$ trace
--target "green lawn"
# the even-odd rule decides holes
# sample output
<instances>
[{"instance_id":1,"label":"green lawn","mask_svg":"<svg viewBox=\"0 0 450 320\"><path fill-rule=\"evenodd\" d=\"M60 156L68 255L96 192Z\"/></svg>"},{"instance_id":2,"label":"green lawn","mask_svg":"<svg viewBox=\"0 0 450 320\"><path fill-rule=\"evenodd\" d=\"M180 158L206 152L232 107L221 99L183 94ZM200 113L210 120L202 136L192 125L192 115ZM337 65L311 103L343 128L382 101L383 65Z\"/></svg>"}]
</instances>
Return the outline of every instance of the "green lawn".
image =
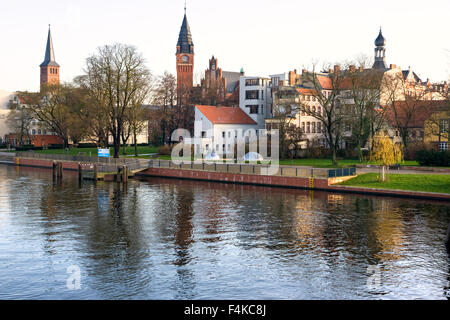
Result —
<instances>
[{"instance_id":1,"label":"green lawn","mask_svg":"<svg viewBox=\"0 0 450 320\"><path fill-rule=\"evenodd\" d=\"M389 181L385 182L380 182L377 173L369 173L367 174L361 175L355 178L339 184L339 185L348 186L373 188L384 189L393 189L415 191L446 193L450 194L450 175L429 175L407 174L389 174Z\"/></svg>"},{"instance_id":2,"label":"green lawn","mask_svg":"<svg viewBox=\"0 0 450 320\"><path fill-rule=\"evenodd\" d=\"M337 168L349 166L359 165L363 165L376 164L371 162L366 162L362 163L357 160L339 160L337 166L333 166L331 159L295 159L293 160L289 159L284 160L280 160L280 164L283 165L305 166L309 166L317 168ZM401 165L410 166L418 166L418 163L415 161L406 161Z\"/></svg>"}]
</instances>

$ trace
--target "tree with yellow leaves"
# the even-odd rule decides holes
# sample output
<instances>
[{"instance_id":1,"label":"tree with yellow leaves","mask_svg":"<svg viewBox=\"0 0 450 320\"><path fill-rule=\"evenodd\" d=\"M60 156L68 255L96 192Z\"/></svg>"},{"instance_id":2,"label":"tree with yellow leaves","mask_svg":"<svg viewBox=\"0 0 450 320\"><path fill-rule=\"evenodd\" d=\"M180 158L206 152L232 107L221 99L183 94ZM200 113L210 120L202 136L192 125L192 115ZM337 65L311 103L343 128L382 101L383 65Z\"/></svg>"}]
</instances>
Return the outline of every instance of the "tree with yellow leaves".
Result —
<instances>
[{"instance_id":1,"label":"tree with yellow leaves","mask_svg":"<svg viewBox=\"0 0 450 320\"><path fill-rule=\"evenodd\" d=\"M381 175L381 181L386 181L386 177L385 173L386 167L389 174L389 167L396 164L400 164L402 161L402 149L400 145L394 143L392 139L388 135L384 134L379 134L372 139L371 161L378 163L382 172Z\"/></svg>"}]
</instances>

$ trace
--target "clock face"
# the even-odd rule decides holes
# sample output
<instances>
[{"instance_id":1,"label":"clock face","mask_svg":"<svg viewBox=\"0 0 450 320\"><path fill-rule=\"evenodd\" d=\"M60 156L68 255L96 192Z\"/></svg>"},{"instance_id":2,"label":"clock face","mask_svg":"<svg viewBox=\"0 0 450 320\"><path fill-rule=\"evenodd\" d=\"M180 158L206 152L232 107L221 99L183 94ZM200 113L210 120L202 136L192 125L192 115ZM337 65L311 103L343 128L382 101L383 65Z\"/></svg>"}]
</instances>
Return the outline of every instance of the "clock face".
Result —
<instances>
[{"instance_id":1,"label":"clock face","mask_svg":"<svg viewBox=\"0 0 450 320\"><path fill-rule=\"evenodd\" d=\"M216 68L215 64L212 65L212 70L215 70Z\"/></svg>"},{"instance_id":2,"label":"clock face","mask_svg":"<svg viewBox=\"0 0 450 320\"><path fill-rule=\"evenodd\" d=\"M183 56L182 61L186 63L190 60L189 59L187 56Z\"/></svg>"}]
</instances>

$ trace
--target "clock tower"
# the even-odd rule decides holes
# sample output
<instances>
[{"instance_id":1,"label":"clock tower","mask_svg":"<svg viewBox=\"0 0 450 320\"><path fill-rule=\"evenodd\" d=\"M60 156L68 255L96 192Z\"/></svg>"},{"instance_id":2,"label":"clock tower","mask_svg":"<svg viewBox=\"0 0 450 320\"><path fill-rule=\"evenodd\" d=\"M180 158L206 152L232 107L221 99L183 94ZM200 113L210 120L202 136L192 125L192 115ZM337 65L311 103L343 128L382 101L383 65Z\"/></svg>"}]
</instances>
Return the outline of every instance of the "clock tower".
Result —
<instances>
[{"instance_id":1,"label":"clock tower","mask_svg":"<svg viewBox=\"0 0 450 320\"><path fill-rule=\"evenodd\" d=\"M193 86L194 53L194 46L190 29L187 19L186 12L186 7L183 21L179 35L176 51L177 82L177 86L178 90L183 90L190 91Z\"/></svg>"}]
</instances>

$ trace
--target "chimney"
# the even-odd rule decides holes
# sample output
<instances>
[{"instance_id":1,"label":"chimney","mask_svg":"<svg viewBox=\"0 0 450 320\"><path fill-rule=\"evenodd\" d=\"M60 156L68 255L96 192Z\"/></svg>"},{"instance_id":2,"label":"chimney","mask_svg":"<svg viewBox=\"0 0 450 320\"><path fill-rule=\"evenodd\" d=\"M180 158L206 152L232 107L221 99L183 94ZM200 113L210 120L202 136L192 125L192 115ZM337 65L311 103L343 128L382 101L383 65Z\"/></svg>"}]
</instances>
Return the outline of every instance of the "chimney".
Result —
<instances>
[{"instance_id":1,"label":"chimney","mask_svg":"<svg viewBox=\"0 0 450 320\"><path fill-rule=\"evenodd\" d=\"M365 69L363 67L359 67L359 71L361 72Z\"/></svg>"},{"instance_id":2,"label":"chimney","mask_svg":"<svg viewBox=\"0 0 450 320\"><path fill-rule=\"evenodd\" d=\"M340 71L340 66L339 65L335 65L334 67L334 71L335 73L339 73Z\"/></svg>"},{"instance_id":3,"label":"chimney","mask_svg":"<svg viewBox=\"0 0 450 320\"><path fill-rule=\"evenodd\" d=\"M395 69L398 67L394 64L390 64L390 69L393 70L391 69Z\"/></svg>"},{"instance_id":4,"label":"chimney","mask_svg":"<svg viewBox=\"0 0 450 320\"><path fill-rule=\"evenodd\" d=\"M356 67L354 65L350 65L349 67L349 71L352 73L356 71Z\"/></svg>"},{"instance_id":5,"label":"chimney","mask_svg":"<svg viewBox=\"0 0 450 320\"><path fill-rule=\"evenodd\" d=\"M307 72L307 70L306 69L302 69L302 73L304 76Z\"/></svg>"}]
</instances>

